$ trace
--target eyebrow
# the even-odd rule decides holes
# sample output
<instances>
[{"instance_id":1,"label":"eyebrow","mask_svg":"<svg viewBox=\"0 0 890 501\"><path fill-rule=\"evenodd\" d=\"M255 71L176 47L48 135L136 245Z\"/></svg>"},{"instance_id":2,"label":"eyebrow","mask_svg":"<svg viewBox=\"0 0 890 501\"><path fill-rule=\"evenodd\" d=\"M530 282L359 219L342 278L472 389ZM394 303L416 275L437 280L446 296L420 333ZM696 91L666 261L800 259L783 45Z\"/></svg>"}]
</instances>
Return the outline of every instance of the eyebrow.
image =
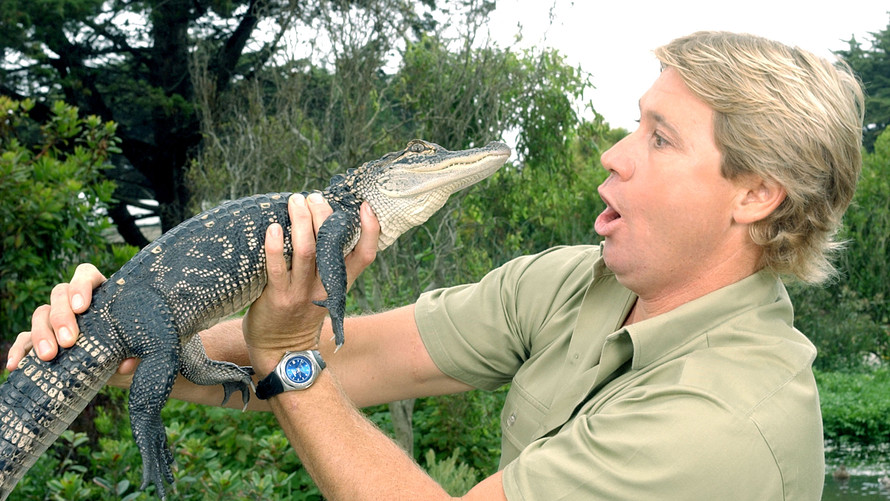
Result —
<instances>
[{"instance_id":1,"label":"eyebrow","mask_svg":"<svg viewBox=\"0 0 890 501\"><path fill-rule=\"evenodd\" d=\"M668 119L658 112L650 110L644 113L642 110L642 98L638 102L641 115L647 116L662 128L667 130L668 133L677 146L682 146L682 136L679 131Z\"/></svg>"}]
</instances>

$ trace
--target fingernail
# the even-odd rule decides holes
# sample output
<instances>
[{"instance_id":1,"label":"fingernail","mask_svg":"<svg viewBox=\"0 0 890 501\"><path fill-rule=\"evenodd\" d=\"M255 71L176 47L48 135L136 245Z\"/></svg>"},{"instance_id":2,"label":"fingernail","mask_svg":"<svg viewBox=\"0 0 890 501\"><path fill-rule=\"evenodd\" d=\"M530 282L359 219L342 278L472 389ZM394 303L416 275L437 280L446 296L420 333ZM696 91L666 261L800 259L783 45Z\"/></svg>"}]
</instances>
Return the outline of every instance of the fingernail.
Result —
<instances>
[{"instance_id":1,"label":"fingernail","mask_svg":"<svg viewBox=\"0 0 890 501\"><path fill-rule=\"evenodd\" d=\"M51 347L48 341L44 340L37 345L37 350L39 357L43 358L47 356L51 351Z\"/></svg>"},{"instance_id":2,"label":"fingernail","mask_svg":"<svg viewBox=\"0 0 890 501\"><path fill-rule=\"evenodd\" d=\"M319 192L314 192L309 194L308 198L309 202L314 204L323 203L324 199L323 195Z\"/></svg>"},{"instance_id":3,"label":"fingernail","mask_svg":"<svg viewBox=\"0 0 890 501\"><path fill-rule=\"evenodd\" d=\"M71 305L74 310L78 310L82 308L84 304L84 300L83 298L80 294L76 294L72 297L71 301Z\"/></svg>"},{"instance_id":4,"label":"fingernail","mask_svg":"<svg viewBox=\"0 0 890 501\"><path fill-rule=\"evenodd\" d=\"M293 195L292 194L291 201L292 203L297 204L304 204L305 202L305 198L303 194L301 193L297 193Z\"/></svg>"},{"instance_id":5,"label":"fingernail","mask_svg":"<svg viewBox=\"0 0 890 501\"><path fill-rule=\"evenodd\" d=\"M281 233L281 226L278 224L271 224L268 229L270 236L275 237L280 237Z\"/></svg>"},{"instance_id":6,"label":"fingernail","mask_svg":"<svg viewBox=\"0 0 890 501\"><path fill-rule=\"evenodd\" d=\"M68 344L74 342L73 336L70 330L66 327L61 327L58 334L60 343L64 344Z\"/></svg>"}]
</instances>

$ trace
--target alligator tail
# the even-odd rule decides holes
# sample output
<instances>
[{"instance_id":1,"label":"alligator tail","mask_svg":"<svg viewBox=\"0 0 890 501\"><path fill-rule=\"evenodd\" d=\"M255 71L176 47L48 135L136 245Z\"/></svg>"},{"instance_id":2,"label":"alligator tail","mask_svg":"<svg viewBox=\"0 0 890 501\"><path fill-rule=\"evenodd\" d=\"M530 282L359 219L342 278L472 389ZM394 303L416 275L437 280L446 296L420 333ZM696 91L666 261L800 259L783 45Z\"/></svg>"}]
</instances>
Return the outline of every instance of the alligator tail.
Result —
<instances>
[{"instance_id":1,"label":"alligator tail","mask_svg":"<svg viewBox=\"0 0 890 501\"><path fill-rule=\"evenodd\" d=\"M120 362L109 361L109 357L122 358L88 341L86 336L81 336L77 344L70 349L62 351L53 361L43 362L31 352L0 388L0 501L5 500L25 473L32 467L39 457L75 419L115 372Z\"/></svg>"}]
</instances>

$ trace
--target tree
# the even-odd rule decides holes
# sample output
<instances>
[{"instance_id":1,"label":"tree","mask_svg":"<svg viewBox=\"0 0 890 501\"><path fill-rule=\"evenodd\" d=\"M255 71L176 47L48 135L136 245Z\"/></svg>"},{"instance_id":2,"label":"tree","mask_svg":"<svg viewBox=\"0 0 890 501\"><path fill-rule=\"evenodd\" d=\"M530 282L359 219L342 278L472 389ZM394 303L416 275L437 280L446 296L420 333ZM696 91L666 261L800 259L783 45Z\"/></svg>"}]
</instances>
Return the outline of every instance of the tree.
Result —
<instances>
[{"instance_id":1,"label":"tree","mask_svg":"<svg viewBox=\"0 0 890 501\"><path fill-rule=\"evenodd\" d=\"M34 97L38 113L47 116L47 103L58 98L102 119L117 122L122 151L109 175L119 183L111 213L121 234L129 242L140 247L147 243L125 205L139 206L160 217L164 231L187 218L190 195L184 173L201 148L200 113L210 111L235 81L251 78L273 61L284 35L298 25L306 26L323 13L338 17L359 10L387 13L376 18L407 33L424 29L433 19L418 13L413 3L400 0L316 0L310 3L291 0L59 0L34 2L27 0L4 0L0 6L0 43L4 57L0 72L0 94L16 98ZM195 105L195 86L189 63L194 53L204 58L205 96L200 112ZM433 0L423 0L417 4L430 9L436 7ZM157 205L144 203L147 198L157 200Z\"/></svg>"},{"instance_id":2,"label":"tree","mask_svg":"<svg viewBox=\"0 0 890 501\"><path fill-rule=\"evenodd\" d=\"M870 47L864 48L862 43L853 37L848 42L849 46L848 50L842 50L835 52L844 59L859 76L862 81L866 91L866 101L865 124L863 143L868 151L872 151L877 138L890 122L890 22L885 29L876 33L871 33Z\"/></svg>"}]
</instances>

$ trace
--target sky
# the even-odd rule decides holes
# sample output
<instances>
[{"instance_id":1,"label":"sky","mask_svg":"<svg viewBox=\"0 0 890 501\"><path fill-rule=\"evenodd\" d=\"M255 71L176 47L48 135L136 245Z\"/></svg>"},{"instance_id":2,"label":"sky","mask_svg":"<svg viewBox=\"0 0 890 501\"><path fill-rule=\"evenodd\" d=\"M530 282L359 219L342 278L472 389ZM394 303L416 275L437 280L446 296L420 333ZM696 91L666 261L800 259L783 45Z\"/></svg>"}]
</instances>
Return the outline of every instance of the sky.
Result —
<instances>
[{"instance_id":1,"label":"sky","mask_svg":"<svg viewBox=\"0 0 890 501\"><path fill-rule=\"evenodd\" d=\"M635 130L638 114L638 100L657 78L659 66L651 51L675 38L702 30L723 30L752 33L806 49L821 56L833 58L831 51L848 48L845 42L853 36L862 43L871 40L869 33L884 30L890 20L890 2L870 0L832 1L828 2L769 0L745 0L734 2L690 0L669 0L656 2L649 0L500 0L488 23L494 41L505 48L515 40L518 23L522 25L522 46L553 47L566 57L567 62L591 74L595 90L588 96L594 107L611 126Z\"/></svg>"}]
</instances>

